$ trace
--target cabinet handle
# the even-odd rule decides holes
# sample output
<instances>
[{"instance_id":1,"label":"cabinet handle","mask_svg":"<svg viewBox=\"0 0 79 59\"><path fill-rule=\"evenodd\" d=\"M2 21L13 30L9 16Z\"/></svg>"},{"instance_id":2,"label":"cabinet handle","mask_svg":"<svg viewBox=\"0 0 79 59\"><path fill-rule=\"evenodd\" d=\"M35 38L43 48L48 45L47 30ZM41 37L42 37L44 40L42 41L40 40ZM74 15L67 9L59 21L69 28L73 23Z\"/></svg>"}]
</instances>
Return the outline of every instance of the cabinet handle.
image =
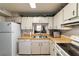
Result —
<instances>
[{"instance_id":1,"label":"cabinet handle","mask_svg":"<svg viewBox=\"0 0 79 59\"><path fill-rule=\"evenodd\" d=\"M75 11L73 9L73 15L75 15Z\"/></svg>"}]
</instances>

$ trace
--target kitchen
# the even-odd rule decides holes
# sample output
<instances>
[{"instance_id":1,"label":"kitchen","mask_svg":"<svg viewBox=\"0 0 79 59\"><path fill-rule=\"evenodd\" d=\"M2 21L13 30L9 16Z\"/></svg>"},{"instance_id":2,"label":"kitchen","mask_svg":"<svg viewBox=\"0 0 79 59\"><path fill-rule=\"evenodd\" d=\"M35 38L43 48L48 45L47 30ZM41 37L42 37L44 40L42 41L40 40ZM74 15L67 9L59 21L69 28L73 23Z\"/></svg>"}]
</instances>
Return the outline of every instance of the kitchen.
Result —
<instances>
[{"instance_id":1,"label":"kitchen","mask_svg":"<svg viewBox=\"0 0 79 59\"><path fill-rule=\"evenodd\" d=\"M40 55L49 56L79 56L79 35L78 37L79 33L79 3L32 3L34 4L28 3L0 3L0 56L42 56Z\"/></svg>"}]
</instances>

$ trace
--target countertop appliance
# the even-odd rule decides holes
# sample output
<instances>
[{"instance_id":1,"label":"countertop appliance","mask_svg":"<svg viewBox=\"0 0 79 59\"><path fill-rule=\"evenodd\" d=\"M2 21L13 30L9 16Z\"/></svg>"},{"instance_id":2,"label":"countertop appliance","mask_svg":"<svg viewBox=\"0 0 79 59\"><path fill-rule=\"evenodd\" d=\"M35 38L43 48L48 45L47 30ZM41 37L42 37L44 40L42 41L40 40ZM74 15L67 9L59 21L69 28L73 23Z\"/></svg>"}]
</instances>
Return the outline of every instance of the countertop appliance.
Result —
<instances>
[{"instance_id":1,"label":"countertop appliance","mask_svg":"<svg viewBox=\"0 0 79 59\"><path fill-rule=\"evenodd\" d=\"M50 29L50 35L54 37L54 38L58 38L61 37L61 31L56 29L52 29L51 31Z\"/></svg>"},{"instance_id":2,"label":"countertop appliance","mask_svg":"<svg viewBox=\"0 0 79 59\"><path fill-rule=\"evenodd\" d=\"M21 25L11 22L0 22L0 56L13 56L17 55L17 39L20 35L21 37L20 26Z\"/></svg>"},{"instance_id":3,"label":"countertop appliance","mask_svg":"<svg viewBox=\"0 0 79 59\"><path fill-rule=\"evenodd\" d=\"M57 43L57 46L56 44L57 51L61 51L56 53L58 54L56 55L63 56L79 56L79 37L75 36L71 36L70 38L72 39L71 43Z\"/></svg>"}]
</instances>

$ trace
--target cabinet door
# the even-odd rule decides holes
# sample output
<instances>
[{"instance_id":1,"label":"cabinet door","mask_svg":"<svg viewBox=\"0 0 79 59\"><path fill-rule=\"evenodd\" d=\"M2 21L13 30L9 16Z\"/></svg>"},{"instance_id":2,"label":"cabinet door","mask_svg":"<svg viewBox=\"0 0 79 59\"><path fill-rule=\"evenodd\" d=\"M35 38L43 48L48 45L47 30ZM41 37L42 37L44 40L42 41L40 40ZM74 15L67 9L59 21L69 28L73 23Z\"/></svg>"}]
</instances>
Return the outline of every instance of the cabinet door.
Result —
<instances>
[{"instance_id":1,"label":"cabinet door","mask_svg":"<svg viewBox=\"0 0 79 59\"><path fill-rule=\"evenodd\" d=\"M32 54L40 54L40 42L38 41L34 41L36 40L32 41L32 48L31 46L32 50Z\"/></svg>"},{"instance_id":2,"label":"cabinet door","mask_svg":"<svg viewBox=\"0 0 79 59\"><path fill-rule=\"evenodd\" d=\"M22 17L15 17L15 22L17 23L21 23L22 21Z\"/></svg>"},{"instance_id":3,"label":"cabinet door","mask_svg":"<svg viewBox=\"0 0 79 59\"><path fill-rule=\"evenodd\" d=\"M48 29L53 29L54 24L53 21L54 23L53 17L49 17L48 20Z\"/></svg>"},{"instance_id":4,"label":"cabinet door","mask_svg":"<svg viewBox=\"0 0 79 59\"><path fill-rule=\"evenodd\" d=\"M47 42L41 42L41 54L50 54L49 45L49 41Z\"/></svg>"},{"instance_id":5,"label":"cabinet door","mask_svg":"<svg viewBox=\"0 0 79 59\"><path fill-rule=\"evenodd\" d=\"M40 23L48 23L48 18L50 17L40 17Z\"/></svg>"},{"instance_id":6,"label":"cabinet door","mask_svg":"<svg viewBox=\"0 0 79 59\"><path fill-rule=\"evenodd\" d=\"M64 11L64 19L65 21L72 18L77 16L77 3L69 3L69 4L65 6Z\"/></svg>"},{"instance_id":7,"label":"cabinet door","mask_svg":"<svg viewBox=\"0 0 79 59\"><path fill-rule=\"evenodd\" d=\"M22 17L21 27L22 29L26 29L27 19L27 17Z\"/></svg>"},{"instance_id":8,"label":"cabinet door","mask_svg":"<svg viewBox=\"0 0 79 59\"><path fill-rule=\"evenodd\" d=\"M63 21L64 23L64 19L63 16L64 18L63 13L64 13L63 9L58 13L57 14L57 29L61 29L62 27Z\"/></svg>"},{"instance_id":9,"label":"cabinet door","mask_svg":"<svg viewBox=\"0 0 79 59\"><path fill-rule=\"evenodd\" d=\"M55 56L56 52L55 51L55 43L52 41L50 41L50 54L51 56Z\"/></svg>"},{"instance_id":10,"label":"cabinet door","mask_svg":"<svg viewBox=\"0 0 79 59\"><path fill-rule=\"evenodd\" d=\"M26 29L32 29L32 21L33 21L32 17L27 17Z\"/></svg>"},{"instance_id":11,"label":"cabinet door","mask_svg":"<svg viewBox=\"0 0 79 59\"><path fill-rule=\"evenodd\" d=\"M79 15L79 3L77 4L78 8L78 17Z\"/></svg>"},{"instance_id":12,"label":"cabinet door","mask_svg":"<svg viewBox=\"0 0 79 59\"><path fill-rule=\"evenodd\" d=\"M22 54L31 54L31 41L20 40L18 43L20 43L18 45L19 47L18 48L19 52L17 53Z\"/></svg>"},{"instance_id":13,"label":"cabinet door","mask_svg":"<svg viewBox=\"0 0 79 59\"><path fill-rule=\"evenodd\" d=\"M39 17L33 17L33 23L39 23L39 19L40 21Z\"/></svg>"},{"instance_id":14,"label":"cabinet door","mask_svg":"<svg viewBox=\"0 0 79 59\"><path fill-rule=\"evenodd\" d=\"M21 24L22 26L21 25L22 29L32 29L32 19L33 21L32 17L22 17L22 22Z\"/></svg>"},{"instance_id":15,"label":"cabinet door","mask_svg":"<svg viewBox=\"0 0 79 59\"><path fill-rule=\"evenodd\" d=\"M54 18L54 29L57 29L57 15L55 15Z\"/></svg>"}]
</instances>

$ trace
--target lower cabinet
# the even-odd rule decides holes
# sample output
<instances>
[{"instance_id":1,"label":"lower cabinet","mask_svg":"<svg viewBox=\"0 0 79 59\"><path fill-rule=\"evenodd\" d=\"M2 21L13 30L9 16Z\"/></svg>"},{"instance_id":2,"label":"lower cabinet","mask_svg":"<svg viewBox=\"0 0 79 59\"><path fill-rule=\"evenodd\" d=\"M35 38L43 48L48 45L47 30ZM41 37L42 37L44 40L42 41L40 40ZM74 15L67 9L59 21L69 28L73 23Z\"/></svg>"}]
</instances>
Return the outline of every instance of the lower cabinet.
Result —
<instances>
[{"instance_id":1,"label":"lower cabinet","mask_svg":"<svg viewBox=\"0 0 79 59\"><path fill-rule=\"evenodd\" d=\"M56 52L55 43L56 42L50 41L50 55L52 56L56 56Z\"/></svg>"},{"instance_id":2,"label":"lower cabinet","mask_svg":"<svg viewBox=\"0 0 79 59\"><path fill-rule=\"evenodd\" d=\"M45 42L45 41L41 43L41 54L50 54L50 51L49 48L50 50L49 41Z\"/></svg>"},{"instance_id":3,"label":"lower cabinet","mask_svg":"<svg viewBox=\"0 0 79 59\"><path fill-rule=\"evenodd\" d=\"M33 40L32 43L32 54L50 54L49 49L50 48L49 44L49 40Z\"/></svg>"},{"instance_id":4,"label":"lower cabinet","mask_svg":"<svg viewBox=\"0 0 79 59\"><path fill-rule=\"evenodd\" d=\"M18 53L21 54L31 54L29 55L36 54L50 54L50 41L48 40L19 40L18 43ZM52 47L53 47L53 46L52 45ZM52 52L51 51L51 53L52 53Z\"/></svg>"},{"instance_id":5,"label":"lower cabinet","mask_svg":"<svg viewBox=\"0 0 79 59\"><path fill-rule=\"evenodd\" d=\"M19 40L18 45L18 53L21 54L31 54L31 41L27 40Z\"/></svg>"},{"instance_id":6,"label":"lower cabinet","mask_svg":"<svg viewBox=\"0 0 79 59\"><path fill-rule=\"evenodd\" d=\"M32 54L40 54L40 42L36 40L33 40L32 42L31 51L32 49Z\"/></svg>"}]
</instances>

